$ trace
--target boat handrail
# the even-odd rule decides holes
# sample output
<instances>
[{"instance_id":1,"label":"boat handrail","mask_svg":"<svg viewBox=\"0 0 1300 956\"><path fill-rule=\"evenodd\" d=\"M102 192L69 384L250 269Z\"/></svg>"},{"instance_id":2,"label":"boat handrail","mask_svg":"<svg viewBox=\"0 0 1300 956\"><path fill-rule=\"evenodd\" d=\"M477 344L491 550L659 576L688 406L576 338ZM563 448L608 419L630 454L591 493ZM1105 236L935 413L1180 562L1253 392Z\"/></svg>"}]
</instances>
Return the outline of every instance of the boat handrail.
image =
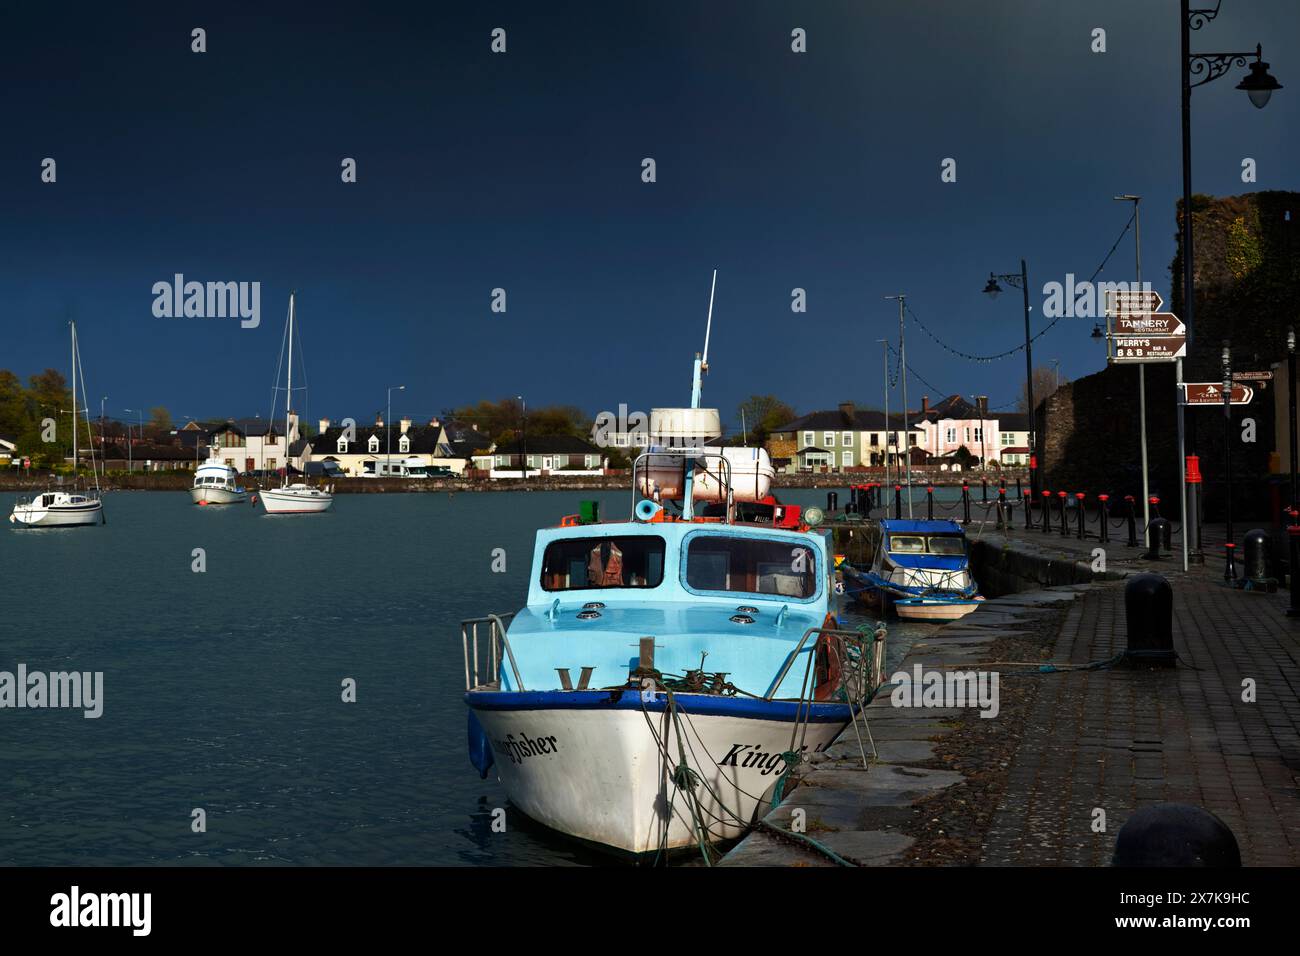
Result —
<instances>
[{"instance_id":1,"label":"boat handrail","mask_svg":"<svg viewBox=\"0 0 1300 956\"><path fill-rule=\"evenodd\" d=\"M804 633L797 645L787 658L780 672L768 691L764 696L764 700L772 700L809 638L815 634L819 638L823 635L827 635L860 641L868 638L876 644L876 651L873 655L871 663L871 675L873 688L883 682L883 651L884 641L877 638L884 626L880 626L870 635L857 630L817 627L809 627Z\"/></svg>"},{"instance_id":2,"label":"boat handrail","mask_svg":"<svg viewBox=\"0 0 1300 956\"><path fill-rule=\"evenodd\" d=\"M508 621L513 618L516 612L507 612L501 615L495 614L461 620L461 630L467 692L491 682L480 679L479 639L478 624L489 624L487 653L489 667L485 676L491 675L494 680L499 668L500 658L499 649L504 647L515 681L516 689L521 691L525 689L522 682L514 655L506 634Z\"/></svg>"},{"instance_id":3,"label":"boat handrail","mask_svg":"<svg viewBox=\"0 0 1300 956\"><path fill-rule=\"evenodd\" d=\"M732 486L731 462L721 452L710 452L697 446L678 446L670 445L651 451L644 451L638 454L633 463L631 476L632 508L634 515L638 500L645 498L638 490L637 475L638 467L644 459L661 456L703 459L715 458L721 462L720 477L725 478L726 498L726 510L725 523L729 524L734 523L734 490Z\"/></svg>"}]
</instances>

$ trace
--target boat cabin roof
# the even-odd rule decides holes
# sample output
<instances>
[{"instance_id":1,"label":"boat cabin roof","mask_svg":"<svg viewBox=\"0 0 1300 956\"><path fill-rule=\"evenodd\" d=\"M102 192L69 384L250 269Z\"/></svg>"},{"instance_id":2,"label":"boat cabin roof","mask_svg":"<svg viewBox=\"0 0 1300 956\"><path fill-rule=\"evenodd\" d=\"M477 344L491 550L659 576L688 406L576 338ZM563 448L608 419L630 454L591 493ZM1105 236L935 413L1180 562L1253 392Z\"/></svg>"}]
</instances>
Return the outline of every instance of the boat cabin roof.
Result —
<instances>
[{"instance_id":1,"label":"boat cabin roof","mask_svg":"<svg viewBox=\"0 0 1300 956\"><path fill-rule=\"evenodd\" d=\"M883 531L890 534L920 534L924 535L951 534L964 535L963 527L953 520L945 519L928 520L924 519L881 519L880 524Z\"/></svg>"}]
</instances>

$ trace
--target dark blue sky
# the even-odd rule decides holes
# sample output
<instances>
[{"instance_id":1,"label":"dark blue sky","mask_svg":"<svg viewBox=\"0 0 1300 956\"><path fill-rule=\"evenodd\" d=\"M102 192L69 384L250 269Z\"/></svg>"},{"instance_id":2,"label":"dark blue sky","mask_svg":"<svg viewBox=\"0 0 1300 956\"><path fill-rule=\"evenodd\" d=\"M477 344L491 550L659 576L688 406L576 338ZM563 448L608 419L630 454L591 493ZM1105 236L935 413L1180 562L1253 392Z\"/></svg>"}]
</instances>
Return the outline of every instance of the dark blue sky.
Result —
<instances>
[{"instance_id":1,"label":"dark blue sky","mask_svg":"<svg viewBox=\"0 0 1300 956\"><path fill-rule=\"evenodd\" d=\"M177 418L267 414L289 289L297 288L309 385L307 415L364 417L383 407L386 385L406 383L392 410L421 417L473 400L523 394L531 405L571 402L589 410L686 404L690 354L701 346L711 269L720 271L706 401L731 415L747 394L774 392L801 410L881 400L879 337L898 336L896 306L881 297L904 290L919 317L958 349L998 353L1022 340L1018 294L990 302L980 293L989 271L1011 272L1027 257L1039 329L1042 283L1090 275L1130 215L1115 193L1144 195L1144 276L1167 295L1179 182L1177 1L807 3L589 4L250 4L10 5L0 43L6 97L0 139L0 365L22 374L68 365L66 318L77 318L93 409L166 405ZM1300 4L1227 0L1218 18L1193 36L1194 50L1246 50L1259 41L1284 88L1262 112L1233 87L1244 70L1193 92L1195 190L1218 194L1300 187ZM231 319L155 319L151 285L180 271L189 279L262 282L262 326L248 331ZM1024 355L985 365L954 359L909 322L908 363L941 392L987 393L993 407L1016 400ZM1075 378L1103 365L1090 319L1065 319L1035 345L1035 359ZM1132 279L1131 235L1100 278ZM359 183L340 183L342 157L358 159ZM208 29L208 53L190 53L192 27ZM790 52L791 28L808 30L808 54ZM508 53L489 52L491 29L507 29ZM57 159L58 183L39 182L41 159ZM790 313L793 287L807 289L808 313ZM641 183L641 159L655 157L659 182ZM1093 27L1106 29L1108 53L1089 52ZM1240 182L1242 158L1258 161L1258 183ZM508 312L489 311L492 288L507 289ZM957 159L957 183L939 181L944 157ZM912 380L912 404L934 389Z\"/></svg>"}]
</instances>

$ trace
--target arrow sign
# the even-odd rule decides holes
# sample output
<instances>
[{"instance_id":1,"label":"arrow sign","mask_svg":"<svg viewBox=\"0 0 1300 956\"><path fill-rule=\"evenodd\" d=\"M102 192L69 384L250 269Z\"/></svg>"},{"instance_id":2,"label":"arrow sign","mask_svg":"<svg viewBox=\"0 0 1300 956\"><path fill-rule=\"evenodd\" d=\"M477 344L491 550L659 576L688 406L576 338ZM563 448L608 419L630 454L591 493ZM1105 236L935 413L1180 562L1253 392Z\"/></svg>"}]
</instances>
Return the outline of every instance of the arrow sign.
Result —
<instances>
[{"instance_id":1,"label":"arrow sign","mask_svg":"<svg viewBox=\"0 0 1300 956\"><path fill-rule=\"evenodd\" d=\"M1130 291L1107 289L1106 314L1113 316L1142 313L1158 313L1164 303L1161 297L1155 290L1134 290Z\"/></svg>"},{"instance_id":2,"label":"arrow sign","mask_svg":"<svg viewBox=\"0 0 1300 956\"><path fill-rule=\"evenodd\" d=\"M1216 405L1221 406L1223 402L1223 392L1222 383L1184 383L1183 387L1185 392L1185 404L1192 405ZM1241 384L1234 384L1231 391L1230 404L1235 405L1249 404L1253 398L1254 390L1249 386Z\"/></svg>"},{"instance_id":3,"label":"arrow sign","mask_svg":"<svg viewBox=\"0 0 1300 956\"><path fill-rule=\"evenodd\" d=\"M1152 336L1186 336L1186 327L1176 315L1166 312L1152 312L1148 313L1123 313L1114 318L1114 335L1147 337Z\"/></svg>"},{"instance_id":4,"label":"arrow sign","mask_svg":"<svg viewBox=\"0 0 1300 956\"><path fill-rule=\"evenodd\" d=\"M1232 372L1233 381L1249 381L1264 382L1273 380L1275 374L1271 371L1260 371L1256 372L1248 371Z\"/></svg>"},{"instance_id":5,"label":"arrow sign","mask_svg":"<svg viewBox=\"0 0 1300 956\"><path fill-rule=\"evenodd\" d=\"M1184 357L1186 353L1186 335L1166 336L1145 336L1141 337L1114 335L1113 339L1114 345L1114 354L1112 361L1119 363L1148 363L1170 361Z\"/></svg>"}]
</instances>

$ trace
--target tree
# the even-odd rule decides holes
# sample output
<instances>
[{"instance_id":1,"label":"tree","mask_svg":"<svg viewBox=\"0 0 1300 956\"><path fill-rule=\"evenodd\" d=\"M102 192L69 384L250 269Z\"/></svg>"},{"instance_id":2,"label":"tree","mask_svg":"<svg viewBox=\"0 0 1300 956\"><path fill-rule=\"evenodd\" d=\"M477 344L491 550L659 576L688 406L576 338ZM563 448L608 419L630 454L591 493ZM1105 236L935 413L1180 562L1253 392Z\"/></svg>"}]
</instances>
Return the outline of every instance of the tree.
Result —
<instances>
[{"instance_id":1,"label":"tree","mask_svg":"<svg viewBox=\"0 0 1300 956\"><path fill-rule=\"evenodd\" d=\"M15 437L26 428L29 418L26 395L19 378L12 371L0 369L0 435Z\"/></svg>"},{"instance_id":2,"label":"tree","mask_svg":"<svg viewBox=\"0 0 1300 956\"><path fill-rule=\"evenodd\" d=\"M173 427L172 418L167 408L162 406L158 406L150 409L150 424L159 431L169 431Z\"/></svg>"},{"instance_id":3,"label":"tree","mask_svg":"<svg viewBox=\"0 0 1300 956\"><path fill-rule=\"evenodd\" d=\"M486 400L454 410L451 416L456 420L478 425L479 431L498 443L515 440L525 432L529 435L575 435L586 436L587 416L583 411L573 406L543 406L527 409L526 418L523 404L517 398L506 398L494 402Z\"/></svg>"},{"instance_id":4,"label":"tree","mask_svg":"<svg viewBox=\"0 0 1300 956\"><path fill-rule=\"evenodd\" d=\"M1046 366L1036 366L1033 371L1032 379L1035 406L1040 404L1056 391L1058 380L1058 374L1053 368ZM1022 380L1020 387L1020 393L1016 410L1023 413L1029 411L1025 385Z\"/></svg>"},{"instance_id":5,"label":"tree","mask_svg":"<svg viewBox=\"0 0 1300 956\"><path fill-rule=\"evenodd\" d=\"M795 410L775 396L770 395L752 395L738 406L737 415L738 420L743 416L744 426L750 442L755 445L761 445L769 436L771 432L792 421L797 417Z\"/></svg>"}]
</instances>

